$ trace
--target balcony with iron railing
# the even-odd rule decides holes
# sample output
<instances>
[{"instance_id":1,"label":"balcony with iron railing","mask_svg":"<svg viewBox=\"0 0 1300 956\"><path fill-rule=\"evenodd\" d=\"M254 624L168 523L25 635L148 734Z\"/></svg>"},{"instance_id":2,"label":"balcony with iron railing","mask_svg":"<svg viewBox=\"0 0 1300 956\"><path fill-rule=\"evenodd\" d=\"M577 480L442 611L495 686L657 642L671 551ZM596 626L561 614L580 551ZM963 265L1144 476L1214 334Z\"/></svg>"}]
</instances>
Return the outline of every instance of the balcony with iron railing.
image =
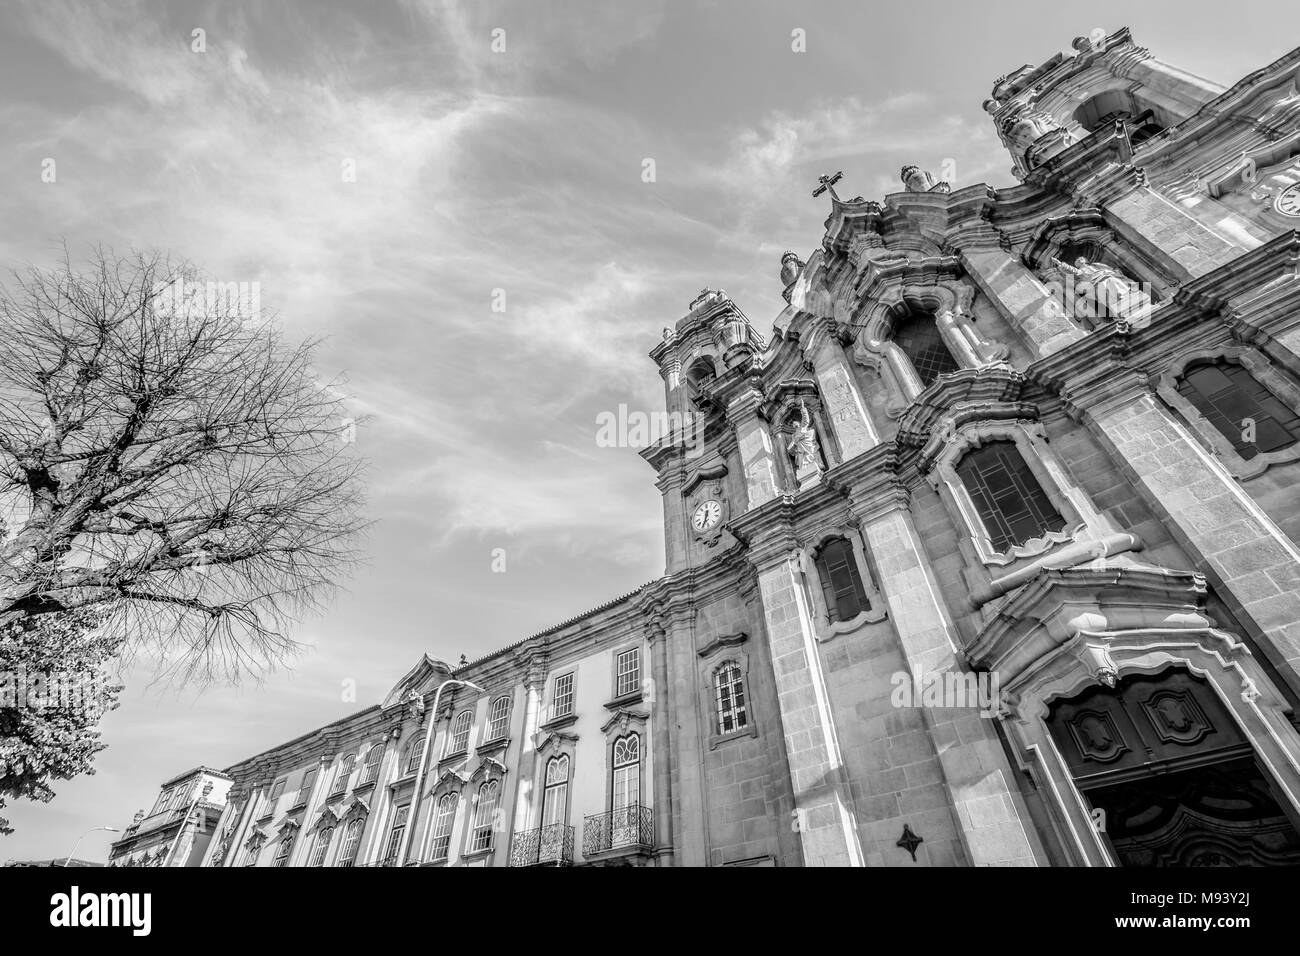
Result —
<instances>
[{"instance_id":1,"label":"balcony with iron railing","mask_svg":"<svg viewBox=\"0 0 1300 956\"><path fill-rule=\"evenodd\" d=\"M631 804L600 814L585 816L582 851L584 859L589 860L648 853L654 849L654 820L652 808L639 804Z\"/></svg>"},{"instance_id":2,"label":"balcony with iron railing","mask_svg":"<svg viewBox=\"0 0 1300 956\"><path fill-rule=\"evenodd\" d=\"M516 833L512 839L509 862L509 866L572 866L575 838L574 827L562 824L553 824Z\"/></svg>"}]
</instances>

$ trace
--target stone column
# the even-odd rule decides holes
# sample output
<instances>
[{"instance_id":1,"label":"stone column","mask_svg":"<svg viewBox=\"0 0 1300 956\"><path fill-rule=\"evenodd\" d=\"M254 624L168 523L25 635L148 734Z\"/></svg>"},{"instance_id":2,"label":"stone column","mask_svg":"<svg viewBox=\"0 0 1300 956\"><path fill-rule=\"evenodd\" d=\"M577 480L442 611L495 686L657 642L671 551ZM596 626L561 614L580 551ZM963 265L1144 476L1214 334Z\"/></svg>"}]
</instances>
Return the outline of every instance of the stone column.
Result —
<instances>
[{"instance_id":1,"label":"stone column","mask_svg":"<svg viewBox=\"0 0 1300 956\"><path fill-rule=\"evenodd\" d=\"M800 552L788 548L768 550L768 554L755 558L794 797L804 861L807 866L864 866L864 858L811 616L804 585Z\"/></svg>"},{"instance_id":2,"label":"stone column","mask_svg":"<svg viewBox=\"0 0 1300 956\"><path fill-rule=\"evenodd\" d=\"M1087 334L1071 320L1058 300L1019 260L998 247L963 250L962 261L967 273L981 290L998 308L1010 324L1021 331L1037 357L1050 355Z\"/></svg>"},{"instance_id":3,"label":"stone column","mask_svg":"<svg viewBox=\"0 0 1300 956\"><path fill-rule=\"evenodd\" d=\"M672 718L675 709L671 706L667 656L667 633L662 623L656 620L647 624L646 633L651 653L651 670L654 683L654 691L651 703L651 723L654 777L653 782L655 825L655 853L657 866L672 866L674 861L673 820L673 807L671 782Z\"/></svg>"},{"instance_id":4,"label":"stone column","mask_svg":"<svg viewBox=\"0 0 1300 956\"><path fill-rule=\"evenodd\" d=\"M825 320L812 329L805 351L812 361L824 407L833 425L843 458L847 461L879 444L879 440L843 349L832 335L832 323Z\"/></svg>"},{"instance_id":5,"label":"stone column","mask_svg":"<svg viewBox=\"0 0 1300 956\"><path fill-rule=\"evenodd\" d=\"M1106 446L1112 447L1144 500L1171 525L1174 534L1215 587L1218 594L1249 630L1291 687L1300 693L1300 550L1217 459L1165 407L1136 373L1131 373L1114 387L1102 392L1084 385L1066 389L1068 400L1086 412L1086 421Z\"/></svg>"},{"instance_id":6,"label":"stone column","mask_svg":"<svg viewBox=\"0 0 1300 956\"><path fill-rule=\"evenodd\" d=\"M731 403L727 413L735 431L745 473L747 493L747 508L752 509L777 496L776 465L771 436L766 423L758 413L761 396L757 391L751 389Z\"/></svg>"},{"instance_id":7,"label":"stone column","mask_svg":"<svg viewBox=\"0 0 1300 956\"><path fill-rule=\"evenodd\" d=\"M991 718L980 717L978 708L925 708L923 713L936 750L970 861L977 866L1037 866L1040 850L1028 834L1022 821L1028 818L1028 811L1012 783L1012 773ZM912 679L961 670L956 654L960 642L902 493L870 508L855 507L868 546L880 570L882 588Z\"/></svg>"}]
</instances>

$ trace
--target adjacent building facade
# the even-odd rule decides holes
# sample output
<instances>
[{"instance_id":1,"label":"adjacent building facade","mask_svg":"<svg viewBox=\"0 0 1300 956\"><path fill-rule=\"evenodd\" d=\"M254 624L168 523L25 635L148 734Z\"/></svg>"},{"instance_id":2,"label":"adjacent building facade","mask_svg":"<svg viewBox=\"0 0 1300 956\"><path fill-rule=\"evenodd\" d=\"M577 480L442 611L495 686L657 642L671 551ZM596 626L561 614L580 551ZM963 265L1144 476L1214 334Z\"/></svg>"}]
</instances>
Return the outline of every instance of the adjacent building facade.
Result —
<instances>
[{"instance_id":1,"label":"adjacent building facade","mask_svg":"<svg viewBox=\"0 0 1300 956\"><path fill-rule=\"evenodd\" d=\"M230 785L201 861L210 866L529 865L1279 865L1300 862L1300 351L1300 49L1225 88L1160 61L1122 30L998 79L985 106L1012 158L1017 187L953 186L916 167L903 168L903 190L878 201L838 198L833 175L817 191L832 207L820 245L807 259L787 252L779 270L786 305L765 337L725 293L705 290L653 350L677 432L643 451L663 493L667 572L658 581L461 668L424 658L380 704L226 769Z\"/></svg>"}]
</instances>

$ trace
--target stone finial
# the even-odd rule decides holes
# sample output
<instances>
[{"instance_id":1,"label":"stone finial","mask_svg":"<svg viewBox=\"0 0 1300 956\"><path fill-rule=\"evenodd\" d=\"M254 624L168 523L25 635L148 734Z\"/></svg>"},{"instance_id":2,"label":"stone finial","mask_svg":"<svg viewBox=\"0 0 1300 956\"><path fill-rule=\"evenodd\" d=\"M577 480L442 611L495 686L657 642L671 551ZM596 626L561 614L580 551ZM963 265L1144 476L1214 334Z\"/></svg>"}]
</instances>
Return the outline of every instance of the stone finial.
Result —
<instances>
[{"instance_id":1,"label":"stone finial","mask_svg":"<svg viewBox=\"0 0 1300 956\"><path fill-rule=\"evenodd\" d=\"M797 279L805 264L794 251L787 251L782 255L780 277L783 288L788 287Z\"/></svg>"},{"instance_id":2,"label":"stone finial","mask_svg":"<svg viewBox=\"0 0 1300 956\"><path fill-rule=\"evenodd\" d=\"M934 184L933 178L929 172L922 170L917 166L909 164L902 167L901 172L901 179L907 190L911 192L927 192Z\"/></svg>"}]
</instances>

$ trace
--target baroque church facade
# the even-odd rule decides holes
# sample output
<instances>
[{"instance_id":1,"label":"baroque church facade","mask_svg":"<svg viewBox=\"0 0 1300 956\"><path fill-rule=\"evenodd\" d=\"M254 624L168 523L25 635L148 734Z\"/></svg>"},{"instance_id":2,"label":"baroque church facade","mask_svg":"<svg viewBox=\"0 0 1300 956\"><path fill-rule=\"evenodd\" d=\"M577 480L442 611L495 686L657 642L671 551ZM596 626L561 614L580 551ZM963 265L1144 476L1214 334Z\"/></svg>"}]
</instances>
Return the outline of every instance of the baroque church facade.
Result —
<instances>
[{"instance_id":1,"label":"baroque church facade","mask_svg":"<svg viewBox=\"0 0 1300 956\"><path fill-rule=\"evenodd\" d=\"M839 198L831 175L819 190L832 204L819 247L805 259L787 252L779 268L786 306L764 336L725 293L705 290L651 353L663 377L667 410L703 427L701 436L672 435L642 451L664 495L665 576L561 625L458 668L425 657L380 704L225 769L185 776L220 788L168 794L115 845L113 864L238 866L499 865L1055 866L1282 865L1300 863L1300 164L1300 48L1226 89L1160 61L1122 29L999 79L984 105L1011 157L1018 186L953 186L916 167L903 168L903 189L878 201ZM138 830L180 824L165 857L138 853Z\"/></svg>"}]
</instances>

